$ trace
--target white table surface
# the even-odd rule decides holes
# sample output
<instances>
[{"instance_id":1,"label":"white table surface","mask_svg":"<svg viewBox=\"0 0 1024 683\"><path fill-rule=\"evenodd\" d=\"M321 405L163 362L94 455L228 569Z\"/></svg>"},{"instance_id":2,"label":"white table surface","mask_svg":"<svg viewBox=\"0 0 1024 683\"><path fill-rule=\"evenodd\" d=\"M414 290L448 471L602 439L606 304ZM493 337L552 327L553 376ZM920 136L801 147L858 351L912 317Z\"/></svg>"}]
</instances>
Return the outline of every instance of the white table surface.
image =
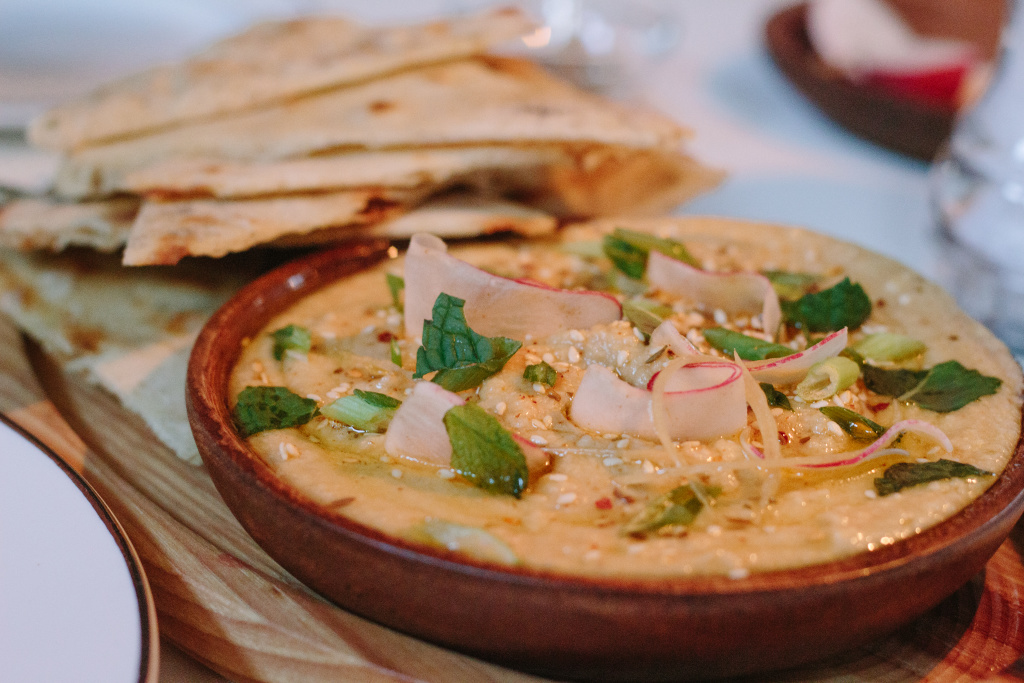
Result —
<instances>
[{"instance_id":1,"label":"white table surface","mask_svg":"<svg viewBox=\"0 0 1024 683\"><path fill-rule=\"evenodd\" d=\"M928 166L863 142L836 126L805 101L773 66L763 46L761 30L765 19L789 0L662 0L681 24L681 38L675 52L635 73L629 97L643 100L695 130L690 149L699 158L728 172L729 177L718 189L678 210L682 214L716 214L804 226L867 246L899 260L927 276L935 277L937 264L927 199ZM183 53L221 34L238 29L255 18L333 7L365 20L394 20L406 14L420 17L459 3L428 0L393 2L250 0L163 0L140 4L132 0L9 0L0 7L0 129L55 95L43 85L77 90L98 79ZM0 134L0 183L42 188L55 159L23 147L9 134ZM162 657L162 682L223 680L164 641ZM62 58L69 77L73 67L89 72L58 85ZM76 50L94 50L98 56L91 63L75 55ZM78 34L78 43L69 47L66 36ZM102 17L120 16L119 22L104 24Z\"/></svg>"}]
</instances>

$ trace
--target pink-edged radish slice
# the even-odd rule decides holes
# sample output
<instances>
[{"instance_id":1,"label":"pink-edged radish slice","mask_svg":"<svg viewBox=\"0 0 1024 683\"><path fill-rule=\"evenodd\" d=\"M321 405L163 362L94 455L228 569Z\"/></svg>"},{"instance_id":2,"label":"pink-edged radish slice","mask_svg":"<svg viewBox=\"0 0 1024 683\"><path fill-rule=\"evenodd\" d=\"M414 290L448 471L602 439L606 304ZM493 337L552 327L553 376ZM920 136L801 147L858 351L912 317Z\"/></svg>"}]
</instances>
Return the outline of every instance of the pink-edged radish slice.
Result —
<instances>
[{"instance_id":1,"label":"pink-edged radish slice","mask_svg":"<svg viewBox=\"0 0 1024 683\"><path fill-rule=\"evenodd\" d=\"M802 351L782 358L757 361L747 361L743 364L757 381L770 383L776 385L786 385L799 382L806 376L811 367L820 362L839 355L846 348L848 337L847 327L828 335L816 344Z\"/></svg>"},{"instance_id":2,"label":"pink-edged radish slice","mask_svg":"<svg viewBox=\"0 0 1024 683\"><path fill-rule=\"evenodd\" d=\"M438 295L444 293L465 300L464 314L470 328L485 336L502 336L523 341L528 334L539 338L570 329L583 329L620 319L622 312L621 306L615 298L602 292L557 289L538 284L506 278L488 273L448 254L446 244L440 239L430 234L416 234L411 239L405 263L405 328L407 337L415 339L421 334L423 321L431 319L433 305Z\"/></svg>"},{"instance_id":3,"label":"pink-edged radish slice","mask_svg":"<svg viewBox=\"0 0 1024 683\"><path fill-rule=\"evenodd\" d=\"M651 286L667 293L688 298L709 308L722 310L728 314L760 314L763 330L775 336L782 318L778 297L768 278L758 273L750 272L721 273L702 270L652 250L647 261L647 279Z\"/></svg>"},{"instance_id":4,"label":"pink-edged radish slice","mask_svg":"<svg viewBox=\"0 0 1024 683\"><path fill-rule=\"evenodd\" d=\"M669 438L680 440L700 440L737 433L746 423L746 402L740 369L734 363L701 361L686 365L672 372L665 380L665 390L662 398L666 430ZM591 365L586 370L574 397L569 416L580 427L598 433L626 434L657 441L659 437L654 420L654 392L635 387L622 380L611 369L598 365Z\"/></svg>"},{"instance_id":5,"label":"pink-edged radish slice","mask_svg":"<svg viewBox=\"0 0 1024 683\"><path fill-rule=\"evenodd\" d=\"M686 337L682 335L671 321L666 320L652 331L648 345L653 349L666 348L679 356L695 356L701 353Z\"/></svg>"},{"instance_id":6,"label":"pink-edged radish slice","mask_svg":"<svg viewBox=\"0 0 1024 683\"><path fill-rule=\"evenodd\" d=\"M945 72L965 74L978 60L978 48L968 41L920 35L888 4L879 0L814 0L808 4L807 23L808 36L815 51L824 61L858 82L883 74L907 77Z\"/></svg>"},{"instance_id":7,"label":"pink-edged radish slice","mask_svg":"<svg viewBox=\"0 0 1024 683\"><path fill-rule=\"evenodd\" d=\"M442 418L450 408L466 403L461 397L428 380L415 383L412 394L398 407L387 429L385 440L385 450L388 455L406 458L447 468L451 460L452 446Z\"/></svg>"},{"instance_id":8,"label":"pink-edged radish slice","mask_svg":"<svg viewBox=\"0 0 1024 683\"><path fill-rule=\"evenodd\" d=\"M385 452L390 456L404 458L446 468L451 464L452 449L451 442L443 419L448 410L466 402L459 396L430 381L421 381L416 383L411 394L396 411L387 430L385 440ZM523 437L513 433L513 437L522 449L531 478L550 468L551 460L547 453Z\"/></svg>"},{"instance_id":9,"label":"pink-edged radish slice","mask_svg":"<svg viewBox=\"0 0 1024 683\"><path fill-rule=\"evenodd\" d=\"M953 445L947 435L936 426L922 420L908 419L894 423L880 437L865 448L857 450L809 457L786 458L780 461L784 467L821 468L831 468L855 465L871 459L893 454L907 455L907 451L888 447L897 437L906 432L915 433L933 440L948 453L952 453ZM741 446L759 458L764 458L764 454L750 443L745 441Z\"/></svg>"}]
</instances>

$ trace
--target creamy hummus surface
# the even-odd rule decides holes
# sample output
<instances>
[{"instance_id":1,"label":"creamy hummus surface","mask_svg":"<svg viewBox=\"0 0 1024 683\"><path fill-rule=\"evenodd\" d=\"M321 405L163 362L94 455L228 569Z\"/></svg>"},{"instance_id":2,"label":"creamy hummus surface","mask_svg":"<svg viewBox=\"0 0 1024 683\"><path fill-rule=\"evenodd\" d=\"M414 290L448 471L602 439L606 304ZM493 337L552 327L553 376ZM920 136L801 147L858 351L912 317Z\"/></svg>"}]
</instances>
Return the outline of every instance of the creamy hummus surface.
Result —
<instances>
[{"instance_id":1,"label":"creamy hummus surface","mask_svg":"<svg viewBox=\"0 0 1024 683\"><path fill-rule=\"evenodd\" d=\"M863 287L872 303L868 320L849 332L848 347L869 336L896 332L924 343L924 351L882 367L921 371L951 360L1000 382L997 389L947 413L928 410L913 401L869 391L862 377L825 399L801 400L794 382L776 386L793 408L770 407L783 464L769 457L764 423L750 407L745 429L709 438L661 440L579 426L571 407L587 367L600 363L633 387L644 389L677 357L649 341L634 322L624 318L535 338L530 334L500 371L459 394L548 456L550 463L531 472L528 484L519 496L481 489L444 463L384 450L388 427L366 432L320 414L301 426L263 430L249 437L251 445L284 482L319 504L391 535L442 546L478 559L570 574L654 577L717 574L740 578L754 572L815 564L891 545L950 517L989 487L1012 456L1020 434L1021 371L1000 342L958 310L943 292L904 267L852 245L794 229L710 219L672 219L627 226L683 243L705 271L780 271L815 275L821 289L847 278ZM403 275L403 257L330 285L281 314L246 344L230 381L233 398L248 386L281 386L324 407L356 390L376 392L406 402L420 379L413 379L419 339L406 336L403 314L393 301L384 274ZM556 288L606 290L621 300L643 296L702 354L733 362L735 357L711 346L702 334L709 328L723 328L768 341L760 315L729 313L700 301L666 294L620 275L600 250L601 233L621 224L570 229L558 242L498 243L451 248L449 254L499 276L530 279ZM951 452L926 433L902 432L882 455L849 465L820 467L786 466L784 461L830 463L871 445L850 435L820 409L843 406L883 427L918 419L938 428L951 441ZM892 464L933 462L942 459L970 465L990 474L954 476L912 485L882 496L874 484ZM275 359L273 332L290 324L310 331L310 350L289 350ZM784 323L773 341L801 351L821 337ZM524 378L525 368L544 363L557 373L553 386ZM644 525L661 510L690 505L687 519ZM698 500L696 506L672 495L681 491Z\"/></svg>"}]
</instances>

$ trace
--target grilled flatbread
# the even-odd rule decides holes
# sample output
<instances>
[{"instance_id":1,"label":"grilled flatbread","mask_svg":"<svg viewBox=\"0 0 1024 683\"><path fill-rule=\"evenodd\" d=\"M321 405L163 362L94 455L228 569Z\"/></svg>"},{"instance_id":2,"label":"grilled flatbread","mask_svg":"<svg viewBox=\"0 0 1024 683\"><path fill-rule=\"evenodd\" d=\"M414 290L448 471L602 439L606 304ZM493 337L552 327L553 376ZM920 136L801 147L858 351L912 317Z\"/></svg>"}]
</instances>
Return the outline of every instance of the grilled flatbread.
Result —
<instances>
[{"instance_id":1,"label":"grilled flatbread","mask_svg":"<svg viewBox=\"0 0 1024 683\"><path fill-rule=\"evenodd\" d=\"M469 238L507 232L527 236L539 236L553 233L559 224L556 218L542 211L510 201L465 193L455 193L430 200L405 213L369 226L344 226L313 231L302 235L289 235L270 244L276 247L297 247L371 238L407 239L418 232L427 232L446 238Z\"/></svg>"},{"instance_id":2,"label":"grilled flatbread","mask_svg":"<svg viewBox=\"0 0 1024 683\"><path fill-rule=\"evenodd\" d=\"M289 234L301 234L319 228L343 225L368 225L405 210L414 197L413 193L394 190L353 190L315 195L305 195L236 201L198 200L174 202L149 202L144 204L130 232L123 258L124 265L173 265L186 256L222 256L268 242Z\"/></svg>"},{"instance_id":3,"label":"grilled flatbread","mask_svg":"<svg viewBox=\"0 0 1024 683\"><path fill-rule=\"evenodd\" d=\"M517 9L505 8L465 17L413 26L365 27L337 17L314 17L260 24L241 34L222 41L185 62L160 66L114 83L82 99L49 111L32 124L29 135L32 142L50 148L67 150L104 140L126 137L184 122L246 109L345 84L350 84L406 68L475 54L529 32L534 24Z\"/></svg>"},{"instance_id":4,"label":"grilled flatbread","mask_svg":"<svg viewBox=\"0 0 1024 683\"><path fill-rule=\"evenodd\" d=\"M480 58L422 68L270 107L159 132L140 138L85 148L71 155L54 183L58 195L80 198L121 186L127 173L173 159L219 159L223 161L266 161L288 159L330 151L449 145L514 144L604 145L675 151L688 132L670 119L650 112L624 108L561 82L525 60Z\"/></svg>"},{"instance_id":5,"label":"grilled flatbread","mask_svg":"<svg viewBox=\"0 0 1024 683\"><path fill-rule=\"evenodd\" d=\"M107 200L77 203L67 203L44 198L22 198L14 200L0 207L0 246L24 250L38 250L60 251L70 246L88 246L103 252L115 251L124 245L130 228L139 208L139 200L135 197L120 197Z\"/></svg>"},{"instance_id":6,"label":"grilled flatbread","mask_svg":"<svg viewBox=\"0 0 1024 683\"><path fill-rule=\"evenodd\" d=\"M398 149L383 151L356 152L278 161L248 163L217 160L175 159L130 173L123 181L94 189L101 194L122 190L158 198L193 197L237 198L263 195L372 187L414 188L421 187L439 187L452 180L483 172L534 170L558 163L572 163L567 149L556 146L469 146L471 147ZM119 179L115 176L106 176L108 183Z\"/></svg>"}]
</instances>

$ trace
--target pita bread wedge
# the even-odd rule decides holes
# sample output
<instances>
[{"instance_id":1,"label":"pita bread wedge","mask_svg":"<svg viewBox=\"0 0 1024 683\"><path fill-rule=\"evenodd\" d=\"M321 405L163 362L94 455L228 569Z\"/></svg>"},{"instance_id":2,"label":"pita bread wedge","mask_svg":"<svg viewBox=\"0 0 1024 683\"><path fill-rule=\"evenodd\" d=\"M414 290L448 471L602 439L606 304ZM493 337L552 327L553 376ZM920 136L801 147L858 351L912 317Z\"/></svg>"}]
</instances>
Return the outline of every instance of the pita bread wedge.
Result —
<instances>
[{"instance_id":1,"label":"pita bread wedge","mask_svg":"<svg viewBox=\"0 0 1024 683\"><path fill-rule=\"evenodd\" d=\"M181 457L199 464L198 454L186 418L183 387L188 355L196 334L209 316L245 283L271 265L249 255L242 259L221 259L216 269L200 263L173 268L124 268L116 255L74 248L60 254L22 253L0 248L0 311L42 346L47 354L69 371L82 372L92 382L113 393L129 409L141 416L157 436Z\"/></svg>"},{"instance_id":2,"label":"pita bread wedge","mask_svg":"<svg viewBox=\"0 0 1024 683\"><path fill-rule=\"evenodd\" d=\"M121 185L127 173L173 159L220 159L226 161L264 161L294 158L329 151L379 150L400 147L500 144L614 145L629 148L675 150L688 132L670 119L650 112L625 108L561 82L525 60L480 58L422 68L248 113L234 115L159 132L140 138L85 148L70 156L55 182L55 191L62 196L81 197Z\"/></svg>"},{"instance_id":3,"label":"pita bread wedge","mask_svg":"<svg viewBox=\"0 0 1024 683\"><path fill-rule=\"evenodd\" d=\"M553 233L559 224L556 218L542 211L511 201L465 193L454 193L429 200L405 213L369 226L344 226L313 231L302 235L286 236L271 244L276 247L292 247L316 245L379 237L393 239L407 239L418 232L428 232L444 238L469 238L505 232L534 237Z\"/></svg>"},{"instance_id":4,"label":"pita bread wedge","mask_svg":"<svg viewBox=\"0 0 1024 683\"><path fill-rule=\"evenodd\" d=\"M323 227L373 223L404 210L414 197L411 192L372 190L346 191L316 195L303 195L236 201L198 200L174 202L148 202L143 205L130 231L123 257L124 265L173 265L186 256L207 256L218 257L272 241L284 235L299 234Z\"/></svg>"},{"instance_id":5,"label":"pita bread wedge","mask_svg":"<svg viewBox=\"0 0 1024 683\"><path fill-rule=\"evenodd\" d=\"M124 245L130 228L139 208L139 199L135 197L119 197L106 200L78 203L67 203L44 198L19 198L0 207L0 246L23 250L39 250L60 251L70 246L88 246L103 252L115 251Z\"/></svg>"},{"instance_id":6,"label":"pita bread wedge","mask_svg":"<svg viewBox=\"0 0 1024 683\"><path fill-rule=\"evenodd\" d=\"M356 152L278 161L249 163L212 160L177 159L154 165L129 174L120 185L98 188L100 194L122 190L158 199L198 197L232 198L326 190L374 187L412 188L442 185L452 180L486 171L535 169L572 160L565 148L553 146L481 146L474 147L398 149L383 151Z\"/></svg>"},{"instance_id":7,"label":"pita bread wedge","mask_svg":"<svg viewBox=\"0 0 1024 683\"><path fill-rule=\"evenodd\" d=\"M557 165L550 168L547 186L552 205L547 208L557 214L593 217L623 215L652 216L667 213L684 202L717 186L724 177L724 173L710 168L683 153L654 150L629 150L605 148L593 151L581 165Z\"/></svg>"},{"instance_id":8,"label":"pita bread wedge","mask_svg":"<svg viewBox=\"0 0 1024 683\"><path fill-rule=\"evenodd\" d=\"M237 111L375 77L413 66L448 60L486 51L489 47L516 38L534 29L533 23L517 9L504 8L458 18L412 26L365 27L340 18L323 16L260 24L242 34L222 41L182 63L163 65L112 84L84 98L47 112L32 124L29 135L33 143L49 148L67 150L104 140L130 136L179 123Z\"/></svg>"}]
</instances>

